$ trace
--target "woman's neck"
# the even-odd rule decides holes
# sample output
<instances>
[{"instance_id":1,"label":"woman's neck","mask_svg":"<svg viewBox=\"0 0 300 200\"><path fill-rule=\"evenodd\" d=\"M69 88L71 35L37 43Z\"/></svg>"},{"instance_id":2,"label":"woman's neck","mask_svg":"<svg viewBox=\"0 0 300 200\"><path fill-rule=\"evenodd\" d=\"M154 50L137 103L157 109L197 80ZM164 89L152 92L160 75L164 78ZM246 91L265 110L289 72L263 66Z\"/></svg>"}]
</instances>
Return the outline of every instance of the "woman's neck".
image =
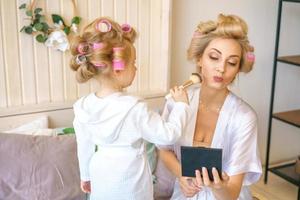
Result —
<instances>
[{"instance_id":1,"label":"woman's neck","mask_svg":"<svg viewBox=\"0 0 300 200\"><path fill-rule=\"evenodd\" d=\"M229 92L230 91L226 88L219 90L213 89L202 85L201 88L200 98L201 102L207 106L212 107L218 107L222 106L225 100L227 95Z\"/></svg>"}]
</instances>

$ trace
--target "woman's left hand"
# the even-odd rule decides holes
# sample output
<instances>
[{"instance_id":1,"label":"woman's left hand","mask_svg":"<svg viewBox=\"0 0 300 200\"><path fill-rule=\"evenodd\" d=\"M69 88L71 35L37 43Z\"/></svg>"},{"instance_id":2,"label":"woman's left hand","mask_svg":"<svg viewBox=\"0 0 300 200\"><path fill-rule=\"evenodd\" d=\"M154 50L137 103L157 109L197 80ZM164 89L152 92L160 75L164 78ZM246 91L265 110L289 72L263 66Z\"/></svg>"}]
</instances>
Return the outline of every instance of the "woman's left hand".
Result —
<instances>
[{"instance_id":1,"label":"woman's left hand","mask_svg":"<svg viewBox=\"0 0 300 200\"><path fill-rule=\"evenodd\" d=\"M230 177L224 172L222 172L222 180L220 177L218 172L216 168L213 167L212 170L213 177L213 181L210 181L207 170L204 166L202 169L202 178L199 170L196 170L196 179L197 185L198 187L205 186L215 189L220 189L224 188L228 184Z\"/></svg>"}]
</instances>

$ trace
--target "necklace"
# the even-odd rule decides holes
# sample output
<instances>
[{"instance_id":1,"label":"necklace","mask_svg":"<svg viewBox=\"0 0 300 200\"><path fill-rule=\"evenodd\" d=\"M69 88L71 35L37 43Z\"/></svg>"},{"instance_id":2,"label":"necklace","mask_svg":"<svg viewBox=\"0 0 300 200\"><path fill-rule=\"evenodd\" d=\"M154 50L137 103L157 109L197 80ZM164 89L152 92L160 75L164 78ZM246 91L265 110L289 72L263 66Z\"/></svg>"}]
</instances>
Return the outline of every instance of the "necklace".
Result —
<instances>
[{"instance_id":1,"label":"necklace","mask_svg":"<svg viewBox=\"0 0 300 200\"><path fill-rule=\"evenodd\" d=\"M216 107L209 107L207 104L203 103L200 99L199 104L199 108L197 109L202 109L206 111L215 112L220 113L222 106L223 105Z\"/></svg>"},{"instance_id":2,"label":"necklace","mask_svg":"<svg viewBox=\"0 0 300 200\"><path fill-rule=\"evenodd\" d=\"M202 109L203 110L210 112L215 112L219 114L222 108L224 102L229 92L227 89L226 92L223 103L219 106L211 107L209 106L200 99L199 101L199 105L198 110Z\"/></svg>"}]
</instances>

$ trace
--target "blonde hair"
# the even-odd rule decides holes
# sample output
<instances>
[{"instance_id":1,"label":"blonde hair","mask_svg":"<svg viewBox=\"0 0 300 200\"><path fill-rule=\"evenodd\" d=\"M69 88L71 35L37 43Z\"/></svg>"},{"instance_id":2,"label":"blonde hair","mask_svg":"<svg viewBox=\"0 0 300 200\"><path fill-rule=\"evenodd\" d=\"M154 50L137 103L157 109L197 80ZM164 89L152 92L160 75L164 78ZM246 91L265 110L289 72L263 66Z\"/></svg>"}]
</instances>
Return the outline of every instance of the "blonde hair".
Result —
<instances>
[{"instance_id":1,"label":"blonde hair","mask_svg":"<svg viewBox=\"0 0 300 200\"><path fill-rule=\"evenodd\" d=\"M127 64L132 57L131 53L136 36L136 31L131 27L127 25L126 30L120 25L114 21L106 17L102 17L96 19L85 27L81 35L74 38L71 42L71 52L72 56L70 62L70 66L72 70L76 71L76 78L78 82L82 83L87 81L91 78L95 76L100 74L104 75L108 75L112 72L113 68L113 60L117 58L126 64ZM107 26L107 30L102 31L99 27L101 23ZM97 45L101 44L101 48L93 48L92 45L96 43ZM117 48L121 47L122 51L115 52L113 48ZM82 47L83 51L78 49Z\"/></svg>"},{"instance_id":2,"label":"blonde hair","mask_svg":"<svg viewBox=\"0 0 300 200\"><path fill-rule=\"evenodd\" d=\"M203 22L198 25L190 44L187 52L189 60L194 60L196 63L203 54L205 49L211 41L217 38L224 38L233 39L239 43L242 50L242 54L239 71L247 73L247 72L251 71L254 63L254 48L250 44L247 36L248 32L248 28L246 22L238 16L232 15L227 15L219 14L217 21L211 21Z\"/></svg>"}]
</instances>

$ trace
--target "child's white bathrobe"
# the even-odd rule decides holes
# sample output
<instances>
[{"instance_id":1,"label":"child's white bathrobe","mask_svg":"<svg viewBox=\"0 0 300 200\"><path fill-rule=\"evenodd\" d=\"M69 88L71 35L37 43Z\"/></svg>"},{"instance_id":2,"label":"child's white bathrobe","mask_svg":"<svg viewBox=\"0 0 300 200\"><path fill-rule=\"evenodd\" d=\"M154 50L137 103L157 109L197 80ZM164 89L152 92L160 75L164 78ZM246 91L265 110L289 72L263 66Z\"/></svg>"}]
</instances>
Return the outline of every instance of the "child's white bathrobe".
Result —
<instances>
[{"instance_id":1,"label":"child's white bathrobe","mask_svg":"<svg viewBox=\"0 0 300 200\"><path fill-rule=\"evenodd\" d=\"M77 146L81 180L86 181L91 181L91 200L149 200L153 199L153 192L151 172L144 149L144 140L158 144L174 144L180 137L187 118L188 105L181 102L176 103L167 120L163 120L159 114L148 110L147 105L135 97L125 95L121 93L115 93L103 98L98 97L93 93L78 100L74 105L75 118L73 124L76 132ZM98 145L98 150L95 154L95 144Z\"/></svg>"},{"instance_id":2,"label":"child's white bathrobe","mask_svg":"<svg viewBox=\"0 0 300 200\"><path fill-rule=\"evenodd\" d=\"M222 168L230 176L245 173L242 189L238 200L248 200L252 199L249 187L248 186L258 181L262 173L261 164L257 146L257 118L254 110L245 102L234 94L230 92L226 98L219 115L214 134L211 146L213 148L223 148ZM180 146L192 146L199 102L200 89L200 85L197 85L188 91L191 110L188 120L189 122L185 127L183 135L180 140L177 141L175 145L160 147L161 148L168 148L174 151L179 161L181 160L180 150ZM181 191L178 180L175 181L173 194L171 200L215 200L214 196L210 188L206 187L192 198L186 198ZM166 105L163 114L164 117L168 117L173 107L173 103L171 99Z\"/></svg>"}]
</instances>

